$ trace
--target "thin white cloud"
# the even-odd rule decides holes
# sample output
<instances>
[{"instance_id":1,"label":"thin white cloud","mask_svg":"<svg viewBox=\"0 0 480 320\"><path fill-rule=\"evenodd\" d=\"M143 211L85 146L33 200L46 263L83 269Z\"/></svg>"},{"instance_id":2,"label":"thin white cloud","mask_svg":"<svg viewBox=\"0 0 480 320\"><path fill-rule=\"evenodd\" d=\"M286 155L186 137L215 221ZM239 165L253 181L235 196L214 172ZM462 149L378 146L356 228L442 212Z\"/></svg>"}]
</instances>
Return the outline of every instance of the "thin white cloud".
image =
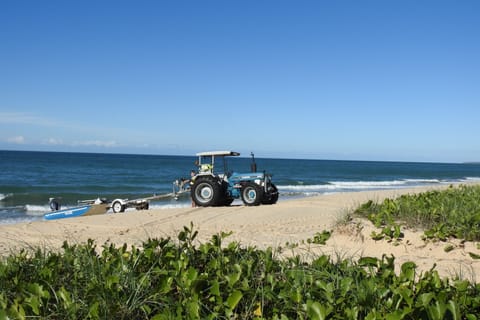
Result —
<instances>
[{"instance_id":1,"label":"thin white cloud","mask_svg":"<svg viewBox=\"0 0 480 320\"><path fill-rule=\"evenodd\" d=\"M83 124L79 125L75 123L70 123L62 121L56 118L49 118L46 116L39 116L34 113L26 112L4 111L0 111L0 124L11 125L17 128L21 126L28 126L28 130L41 130L40 126L55 130L54 134L63 137L59 138L54 136L48 137L37 137L33 134L29 135L10 137L3 141L12 144L27 144L48 146L53 148L57 147L90 148L115 148L124 147L124 145L120 144L115 140L107 138L111 131L103 125L96 126L91 124ZM83 135L85 140L79 140Z\"/></svg>"},{"instance_id":2,"label":"thin white cloud","mask_svg":"<svg viewBox=\"0 0 480 320\"><path fill-rule=\"evenodd\" d=\"M54 146L60 145L64 145L64 144L63 140L55 138L48 138L42 142L42 144L47 145L56 145Z\"/></svg>"},{"instance_id":3,"label":"thin white cloud","mask_svg":"<svg viewBox=\"0 0 480 320\"><path fill-rule=\"evenodd\" d=\"M13 125L26 125L32 127L51 127L51 128L67 130L70 134L75 132L79 134L89 133L90 134L94 133L103 134L111 129L106 128L104 122L100 125L91 124L71 122L53 117L39 116L33 113L27 112L10 112L0 111L0 124ZM95 145L97 141L91 141L80 144Z\"/></svg>"},{"instance_id":4,"label":"thin white cloud","mask_svg":"<svg viewBox=\"0 0 480 320\"><path fill-rule=\"evenodd\" d=\"M13 137L9 137L5 140L9 143L14 144L24 144L25 142L25 138L22 136L14 136Z\"/></svg>"},{"instance_id":5,"label":"thin white cloud","mask_svg":"<svg viewBox=\"0 0 480 320\"><path fill-rule=\"evenodd\" d=\"M59 125L59 123L50 119L44 117L40 117L35 115L31 113L19 112L0 112L0 123L5 124L24 124L28 125L51 126L55 126Z\"/></svg>"},{"instance_id":6,"label":"thin white cloud","mask_svg":"<svg viewBox=\"0 0 480 320\"><path fill-rule=\"evenodd\" d=\"M91 141L74 142L73 145L74 146L84 146L103 147L109 148L112 147L116 147L118 146L116 142L117 141L107 141L95 140Z\"/></svg>"}]
</instances>

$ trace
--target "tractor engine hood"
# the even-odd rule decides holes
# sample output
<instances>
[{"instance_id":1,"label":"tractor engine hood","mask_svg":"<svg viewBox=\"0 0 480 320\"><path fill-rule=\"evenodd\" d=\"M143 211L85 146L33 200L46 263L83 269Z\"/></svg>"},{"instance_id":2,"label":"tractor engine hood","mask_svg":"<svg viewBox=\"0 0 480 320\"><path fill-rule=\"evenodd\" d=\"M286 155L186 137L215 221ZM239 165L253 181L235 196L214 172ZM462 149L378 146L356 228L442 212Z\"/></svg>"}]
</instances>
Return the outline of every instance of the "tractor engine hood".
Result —
<instances>
[{"instance_id":1,"label":"tractor engine hood","mask_svg":"<svg viewBox=\"0 0 480 320\"><path fill-rule=\"evenodd\" d=\"M235 180L249 180L262 179L264 178L264 174L262 173L253 173L249 172L251 173L233 173L230 177L230 179Z\"/></svg>"}]
</instances>

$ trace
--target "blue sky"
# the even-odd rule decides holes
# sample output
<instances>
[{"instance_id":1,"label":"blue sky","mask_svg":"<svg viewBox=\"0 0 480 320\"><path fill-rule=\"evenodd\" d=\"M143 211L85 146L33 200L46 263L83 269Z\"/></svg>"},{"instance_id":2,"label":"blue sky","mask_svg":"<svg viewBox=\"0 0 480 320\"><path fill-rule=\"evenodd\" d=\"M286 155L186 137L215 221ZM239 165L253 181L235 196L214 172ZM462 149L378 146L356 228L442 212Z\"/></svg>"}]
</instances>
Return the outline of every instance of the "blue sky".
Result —
<instances>
[{"instance_id":1,"label":"blue sky","mask_svg":"<svg viewBox=\"0 0 480 320\"><path fill-rule=\"evenodd\" d=\"M285 1L281 0L231 1L29 1L1 0L0 5L0 149L190 155L200 151L232 149L247 155L253 150L258 157L449 162L480 161L480 2L475 0L455 1L359 1Z\"/></svg>"}]
</instances>

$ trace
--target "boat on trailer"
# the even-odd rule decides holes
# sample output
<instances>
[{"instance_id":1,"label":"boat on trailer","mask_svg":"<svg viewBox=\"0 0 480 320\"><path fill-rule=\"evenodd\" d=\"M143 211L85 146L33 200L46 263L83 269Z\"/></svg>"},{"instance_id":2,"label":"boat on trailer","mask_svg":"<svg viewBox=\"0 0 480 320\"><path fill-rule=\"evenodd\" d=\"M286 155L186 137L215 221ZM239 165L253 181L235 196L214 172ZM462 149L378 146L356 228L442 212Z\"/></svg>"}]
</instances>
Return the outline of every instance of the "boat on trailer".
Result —
<instances>
[{"instance_id":1,"label":"boat on trailer","mask_svg":"<svg viewBox=\"0 0 480 320\"><path fill-rule=\"evenodd\" d=\"M50 198L49 204L52 211L44 215L45 220L51 220L67 218L84 216L95 215L103 214L107 212L109 208L108 203L105 199L86 200L80 201L78 206L70 208L62 209L58 198Z\"/></svg>"},{"instance_id":2,"label":"boat on trailer","mask_svg":"<svg viewBox=\"0 0 480 320\"><path fill-rule=\"evenodd\" d=\"M138 210L148 210L149 208L150 201L155 200L159 200L165 198L172 198L178 201L179 195L190 192L189 180L183 179L173 181L173 189L171 193L155 195L148 197L135 199L131 200L127 199L116 199L112 201L103 198L99 198L92 200L84 200L78 201L78 206L64 209L61 209L60 198L49 198L49 205L52 211L44 215L45 220L51 220L75 217L94 215L105 214L111 209L113 213L123 212L128 208L134 208Z\"/></svg>"}]
</instances>

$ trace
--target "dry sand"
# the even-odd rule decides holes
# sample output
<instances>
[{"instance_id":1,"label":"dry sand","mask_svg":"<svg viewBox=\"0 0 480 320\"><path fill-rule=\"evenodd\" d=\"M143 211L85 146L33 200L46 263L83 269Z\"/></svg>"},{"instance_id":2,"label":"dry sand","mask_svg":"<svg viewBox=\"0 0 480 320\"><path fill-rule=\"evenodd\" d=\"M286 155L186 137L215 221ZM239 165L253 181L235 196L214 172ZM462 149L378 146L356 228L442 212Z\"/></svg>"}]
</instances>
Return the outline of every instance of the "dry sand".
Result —
<instances>
[{"instance_id":1,"label":"dry sand","mask_svg":"<svg viewBox=\"0 0 480 320\"><path fill-rule=\"evenodd\" d=\"M334 259L338 257L355 259L364 256L380 257L384 254L395 256L397 266L407 261L413 261L417 264L419 273L431 269L436 263L436 268L443 277L460 276L468 280L477 282L476 274L480 276L480 260L474 260L469 256L469 252L480 254L475 243L467 242L463 244L459 241L431 243L425 243L421 238L422 230L403 230L406 236L398 245L384 240L376 241L371 239L370 234L375 228L366 220L355 220L347 224L339 224L349 210L368 200L380 201L387 197L394 197L404 194L429 190L433 188L418 188L394 190L342 193L284 201L279 201L276 205L252 207L238 206L211 208L160 209L144 211L129 211L118 214L109 214L49 221L41 221L11 225L0 225L0 255L5 255L22 248L35 248L58 249L66 239L70 243L80 243L93 238L99 246L105 243L124 244L139 246L149 238L171 237L175 239L179 231L193 223L194 227L199 233L198 240L207 242L213 235L225 231L234 233L224 241L239 241L243 246L252 245L260 248L271 247L289 248L289 244L299 244L293 252L289 249L284 252L309 256L323 254L328 254ZM333 234L326 245L308 245L306 240L325 230L333 230ZM452 244L455 248L449 252L444 251L446 244Z\"/></svg>"}]
</instances>

